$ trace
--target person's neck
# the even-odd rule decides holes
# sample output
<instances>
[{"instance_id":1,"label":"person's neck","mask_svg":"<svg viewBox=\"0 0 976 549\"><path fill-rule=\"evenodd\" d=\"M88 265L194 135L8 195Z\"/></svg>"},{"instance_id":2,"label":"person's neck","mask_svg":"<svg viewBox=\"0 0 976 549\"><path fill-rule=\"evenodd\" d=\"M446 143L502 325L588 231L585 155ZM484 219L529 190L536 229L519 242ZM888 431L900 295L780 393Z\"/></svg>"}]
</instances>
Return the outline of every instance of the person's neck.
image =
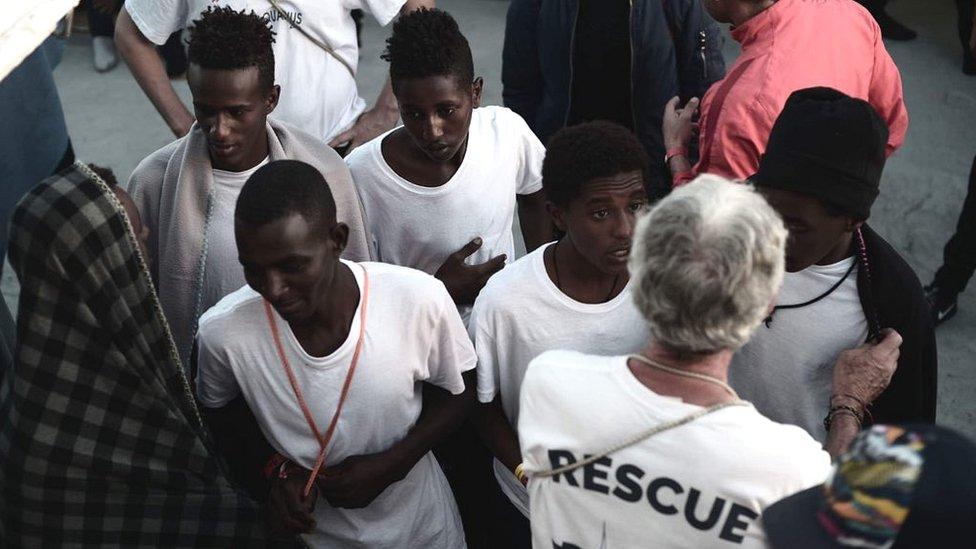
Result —
<instances>
[{"instance_id":1,"label":"person's neck","mask_svg":"<svg viewBox=\"0 0 976 549\"><path fill-rule=\"evenodd\" d=\"M565 294L576 301L583 303L594 304L603 303L617 296L629 282L629 275L627 271L617 274L606 273L589 262L576 248L570 237L566 236L551 247L550 272L550 278L559 288Z\"/></svg>"},{"instance_id":2,"label":"person's neck","mask_svg":"<svg viewBox=\"0 0 976 549\"><path fill-rule=\"evenodd\" d=\"M289 326L301 345L309 355L320 357L329 355L341 346L348 336L361 298L359 287L354 274L348 266L341 262L337 262L332 284L327 292L320 296L319 304L314 313L301 321L289 322Z\"/></svg>"},{"instance_id":3,"label":"person's neck","mask_svg":"<svg viewBox=\"0 0 976 549\"><path fill-rule=\"evenodd\" d=\"M630 360L628 364L630 370L641 383L658 394L681 398L684 402L704 406L711 405L729 400L730 396L725 390L714 384L698 379L686 377L653 368L635 360ZM672 350L655 342L650 342L639 354L657 363L686 372L708 376L724 383L728 383L728 371L734 352L729 349L707 354L680 355Z\"/></svg>"},{"instance_id":4,"label":"person's neck","mask_svg":"<svg viewBox=\"0 0 976 549\"><path fill-rule=\"evenodd\" d=\"M852 256L854 252L853 249L853 233L844 233L836 244L829 253L815 264L821 266L831 265L839 262Z\"/></svg>"},{"instance_id":5,"label":"person's neck","mask_svg":"<svg viewBox=\"0 0 976 549\"><path fill-rule=\"evenodd\" d=\"M760 2L739 2L729 15L732 23L733 27L738 27L775 4L777 0L764 0Z\"/></svg>"}]
</instances>

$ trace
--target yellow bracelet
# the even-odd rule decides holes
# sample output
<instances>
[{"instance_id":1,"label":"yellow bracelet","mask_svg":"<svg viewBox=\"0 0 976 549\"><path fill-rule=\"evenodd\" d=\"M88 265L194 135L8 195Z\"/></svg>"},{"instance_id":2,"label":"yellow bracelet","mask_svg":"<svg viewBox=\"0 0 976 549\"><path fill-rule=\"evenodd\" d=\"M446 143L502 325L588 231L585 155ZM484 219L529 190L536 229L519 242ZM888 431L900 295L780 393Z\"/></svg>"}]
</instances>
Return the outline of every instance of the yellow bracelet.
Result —
<instances>
[{"instance_id":1,"label":"yellow bracelet","mask_svg":"<svg viewBox=\"0 0 976 549\"><path fill-rule=\"evenodd\" d=\"M516 466L514 473L517 478L523 485L526 481L526 475L524 471L524 465L525 464L521 463Z\"/></svg>"}]
</instances>

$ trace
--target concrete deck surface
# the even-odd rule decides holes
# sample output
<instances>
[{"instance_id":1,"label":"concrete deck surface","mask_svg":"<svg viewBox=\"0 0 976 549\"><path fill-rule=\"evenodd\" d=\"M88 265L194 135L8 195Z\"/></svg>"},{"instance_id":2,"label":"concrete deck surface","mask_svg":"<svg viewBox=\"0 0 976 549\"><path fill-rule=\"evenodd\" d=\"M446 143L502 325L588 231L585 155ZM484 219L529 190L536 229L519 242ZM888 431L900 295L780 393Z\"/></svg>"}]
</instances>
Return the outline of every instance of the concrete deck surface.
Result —
<instances>
[{"instance_id":1,"label":"concrete deck surface","mask_svg":"<svg viewBox=\"0 0 976 549\"><path fill-rule=\"evenodd\" d=\"M916 269L923 283L928 282L941 260L942 247L953 230L964 197L969 166L976 151L976 77L965 77L959 69L961 51L956 36L954 3L950 0L930 0L923 2L896 0L889 7L890 13L919 31L919 39L906 43L888 43L888 49L901 70L911 121L905 145L888 161L881 195L874 209L871 224L897 248ZM140 159L173 138L123 64L106 74L95 74L91 64L91 46L87 35L72 36L63 61L55 73L76 152L81 159L112 167L123 182ZM940 362L939 422L976 437L976 287L961 296L959 315L938 330ZM499 0L438 0L441 7L455 14L475 53L476 72L485 78L485 104L501 104L501 48L507 2ZM385 77L386 65L379 57L387 31L368 18L359 75L361 93L371 104ZM14 304L18 289L9 268L4 270L3 293ZM736 44L728 39L725 48L729 62L739 53ZM184 80L174 84L183 99L189 101L189 92Z\"/></svg>"}]
</instances>

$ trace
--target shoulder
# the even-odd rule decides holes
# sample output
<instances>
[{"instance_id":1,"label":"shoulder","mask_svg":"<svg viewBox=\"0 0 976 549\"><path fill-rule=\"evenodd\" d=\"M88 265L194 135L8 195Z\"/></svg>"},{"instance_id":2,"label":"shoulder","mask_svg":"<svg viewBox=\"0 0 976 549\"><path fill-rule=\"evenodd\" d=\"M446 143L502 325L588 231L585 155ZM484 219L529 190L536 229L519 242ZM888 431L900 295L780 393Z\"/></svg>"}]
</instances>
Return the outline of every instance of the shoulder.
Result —
<instances>
[{"instance_id":1,"label":"shoulder","mask_svg":"<svg viewBox=\"0 0 976 549\"><path fill-rule=\"evenodd\" d=\"M186 135L158 149L141 160L132 172L127 185L127 191L132 194L146 192L149 188L159 187L162 183L165 170L174 155L187 139Z\"/></svg>"},{"instance_id":2,"label":"shoulder","mask_svg":"<svg viewBox=\"0 0 976 549\"><path fill-rule=\"evenodd\" d=\"M379 164L376 154L380 150L383 139L391 132L386 132L359 146L350 151L344 160L346 164L353 173L363 170L370 170Z\"/></svg>"},{"instance_id":3,"label":"shoulder","mask_svg":"<svg viewBox=\"0 0 976 549\"><path fill-rule=\"evenodd\" d=\"M531 130L523 118L518 114L506 107L498 106L484 106L474 110L473 117L486 126L495 128L500 132L509 132L514 131L531 133Z\"/></svg>"},{"instance_id":4,"label":"shoulder","mask_svg":"<svg viewBox=\"0 0 976 549\"><path fill-rule=\"evenodd\" d=\"M545 245L537 249L507 265L500 271L490 278L480 293L476 302L481 301L496 303L510 297L521 297L533 293L529 291L536 283L536 269L540 268L539 263L543 261L543 252L549 246Z\"/></svg>"},{"instance_id":5,"label":"shoulder","mask_svg":"<svg viewBox=\"0 0 976 549\"><path fill-rule=\"evenodd\" d=\"M399 298L408 303L419 305L430 302L434 298L441 298L448 293L441 281L433 276L417 269L384 263L374 262L357 263L368 273L371 288L381 289L385 292L395 292Z\"/></svg>"},{"instance_id":6,"label":"shoulder","mask_svg":"<svg viewBox=\"0 0 976 549\"><path fill-rule=\"evenodd\" d=\"M553 393L568 398L567 394L574 387L587 387L590 381L605 381L612 370L619 365L623 357L593 355L567 350L550 350L539 355L529 363L522 387L523 399L528 394L536 394Z\"/></svg>"},{"instance_id":7,"label":"shoulder","mask_svg":"<svg viewBox=\"0 0 976 549\"><path fill-rule=\"evenodd\" d=\"M882 315L889 321L902 317L905 313L927 307L921 283L912 267L905 260L886 240L865 224L862 228L867 253L868 275L874 297L875 305L881 309ZM858 277L860 283L864 275Z\"/></svg>"},{"instance_id":8,"label":"shoulder","mask_svg":"<svg viewBox=\"0 0 976 549\"><path fill-rule=\"evenodd\" d=\"M821 444L802 428L798 426L775 422L759 413L753 406L737 407L726 410L727 414L723 422L721 412L715 416L716 425L730 438L728 445L738 448L739 457L745 462L759 463L771 475L779 475L784 482L798 482L805 484L805 479L809 479L813 482L820 482L830 465L830 457L823 449ZM722 428L724 422L734 422L738 428Z\"/></svg>"},{"instance_id":9,"label":"shoulder","mask_svg":"<svg viewBox=\"0 0 976 549\"><path fill-rule=\"evenodd\" d=\"M224 340L241 326L251 324L263 317L263 298L247 284L224 297L202 315L199 320L198 337L201 344Z\"/></svg>"}]
</instances>

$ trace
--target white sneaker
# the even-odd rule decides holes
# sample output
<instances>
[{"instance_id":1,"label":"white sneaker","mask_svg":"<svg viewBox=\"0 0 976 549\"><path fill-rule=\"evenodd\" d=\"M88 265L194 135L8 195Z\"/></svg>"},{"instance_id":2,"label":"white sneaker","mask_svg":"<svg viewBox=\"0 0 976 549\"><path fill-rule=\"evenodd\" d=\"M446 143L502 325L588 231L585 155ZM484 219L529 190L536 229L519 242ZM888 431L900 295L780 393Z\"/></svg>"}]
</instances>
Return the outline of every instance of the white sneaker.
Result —
<instances>
[{"instance_id":1,"label":"white sneaker","mask_svg":"<svg viewBox=\"0 0 976 549\"><path fill-rule=\"evenodd\" d=\"M95 70L99 72L105 72L110 70L116 66L118 62L118 57L113 39L112 37L101 36L93 37L92 43L93 47L93 59Z\"/></svg>"}]
</instances>

